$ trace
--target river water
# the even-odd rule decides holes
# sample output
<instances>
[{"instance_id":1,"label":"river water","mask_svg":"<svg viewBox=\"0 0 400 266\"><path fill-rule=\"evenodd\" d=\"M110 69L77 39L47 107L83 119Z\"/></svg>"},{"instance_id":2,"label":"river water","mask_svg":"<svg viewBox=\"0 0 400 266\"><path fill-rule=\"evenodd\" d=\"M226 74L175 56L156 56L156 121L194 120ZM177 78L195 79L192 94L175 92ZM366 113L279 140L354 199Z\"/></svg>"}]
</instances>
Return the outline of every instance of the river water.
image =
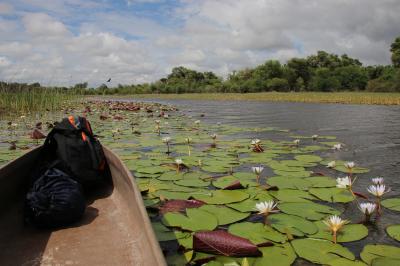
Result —
<instances>
[{"instance_id":1,"label":"river water","mask_svg":"<svg viewBox=\"0 0 400 266\"><path fill-rule=\"evenodd\" d=\"M152 101L177 106L182 112L206 123L214 124L219 122L241 127L276 127L290 130L291 134L310 136L314 134L336 136L339 142L345 143L345 149L340 152L334 152L329 151L327 155L333 156L337 159L348 161L354 161L361 166L369 168L370 172L359 176L353 190L367 194L366 187L371 183L370 178L380 176L385 178L385 183L391 188L391 192L386 194L386 198L400 197L400 106L358 105L305 103L291 103L283 102L277 103L250 101L175 100L148 99L145 101ZM361 251L364 245L368 243L379 243L400 246L398 242L388 237L385 231L386 226L400 223L400 214L393 211L384 210L383 215L377 223L368 225L369 231L368 237L361 241L343 244L352 250L357 256ZM355 222L362 220L361 212L357 210L356 204L350 203L345 208L344 216Z\"/></svg>"}]
</instances>

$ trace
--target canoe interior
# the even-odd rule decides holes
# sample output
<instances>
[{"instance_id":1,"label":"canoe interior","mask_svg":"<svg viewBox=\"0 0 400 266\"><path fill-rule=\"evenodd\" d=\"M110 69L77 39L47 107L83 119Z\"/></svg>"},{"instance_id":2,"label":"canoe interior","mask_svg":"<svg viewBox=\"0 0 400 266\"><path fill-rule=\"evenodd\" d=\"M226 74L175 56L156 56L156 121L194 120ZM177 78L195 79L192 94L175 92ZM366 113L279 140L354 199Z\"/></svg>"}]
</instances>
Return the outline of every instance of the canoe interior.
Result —
<instances>
[{"instance_id":1,"label":"canoe interior","mask_svg":"<svg viewBox=\"0 0 400 266\"><path fill-rule=\"evenodd\" d=\"M15 265L166 265L165 261L153 231L139 192L130 173L115 154L104 148L112 177L112 182L97 189L88 197L88 207L82 220L78 223L66 228L59 228L55 230L45 229L39 229L23 224L23 201L26 190L26 181L38 158L39 148L30 152L0 169L0 266Z\"/></svg>"}]
</instances>

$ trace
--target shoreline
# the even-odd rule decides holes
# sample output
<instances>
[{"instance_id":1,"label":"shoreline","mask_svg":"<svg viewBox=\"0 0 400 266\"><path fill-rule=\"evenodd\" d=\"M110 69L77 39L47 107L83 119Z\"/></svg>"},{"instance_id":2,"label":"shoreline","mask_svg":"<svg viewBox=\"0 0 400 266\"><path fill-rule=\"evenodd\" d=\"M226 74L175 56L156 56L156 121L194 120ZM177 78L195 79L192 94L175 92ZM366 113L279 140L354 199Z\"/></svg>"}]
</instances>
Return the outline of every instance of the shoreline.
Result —
<instances>
[{"instance_id":1,"label":"shoreline","mask_svg":"<svg viewBox=\"0 0 400 266\"><path fill-rule=\"evenodd\" d=\"M98 96L108 98L119 98L123 99L128 97L136 99L159 99L166 100L170 99L179 100L207 100L230 101L255 101L278 102L292 102L315 103L349 104L378 105L400 105L400 93L385 93L363 92L290 92L286 93L278 92L263 92L259 93L214 93L170 94L145 94L123 95L110 95L100 96L102 95L91 96L89 97L94 97Z\"/></svg>"}]
</instances>

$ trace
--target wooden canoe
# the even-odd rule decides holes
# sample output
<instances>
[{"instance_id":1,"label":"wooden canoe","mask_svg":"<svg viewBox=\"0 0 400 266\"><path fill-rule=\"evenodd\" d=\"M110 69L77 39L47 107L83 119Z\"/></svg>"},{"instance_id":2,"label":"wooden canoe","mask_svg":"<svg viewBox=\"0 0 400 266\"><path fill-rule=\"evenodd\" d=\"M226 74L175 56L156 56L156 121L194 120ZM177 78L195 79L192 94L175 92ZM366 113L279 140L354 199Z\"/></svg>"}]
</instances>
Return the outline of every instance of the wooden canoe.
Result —
<instances>
[{"instance_id":1,"label":"wooden canoe","mask_svg":"<svg viewBox=\"0 0 400 266\"><path fill-rule=\"evenodd\" d=\"M0 169L0 266L14 265L136 265L150 266L157 265L167 265L152 228L138 188L130 172L117 156L107 148L104 149L112 177L112 183L94 194L88 201L88 207L83 218L79 223L66 228L51 230L38 229L23 224L23 201L25 192L24 185L40 151L38 147Z\"/></svg>"}]
</instances>

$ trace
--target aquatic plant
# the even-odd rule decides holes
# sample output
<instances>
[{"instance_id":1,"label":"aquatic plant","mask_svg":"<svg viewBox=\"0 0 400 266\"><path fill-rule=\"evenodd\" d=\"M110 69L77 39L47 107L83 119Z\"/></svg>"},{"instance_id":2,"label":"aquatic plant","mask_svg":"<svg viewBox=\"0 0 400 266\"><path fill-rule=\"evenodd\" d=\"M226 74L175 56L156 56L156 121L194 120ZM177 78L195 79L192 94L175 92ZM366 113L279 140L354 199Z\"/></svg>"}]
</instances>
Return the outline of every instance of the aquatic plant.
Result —
<instances>
[{"instance_id":1,"label":"aquatic plant","mask_svg":"<svg viewBox=\"0 0 400 266\"><path fill-rule=\"evenodd\" d=\"M277 203L272 200L268 201L267 201L256 203L255 208L258 212L258 214L260 214L264 215L265 218L264 223L267 223L267 217L269 214L278 212L280 211L276 209L277 205Z\"/></svg>"},{"instance_id":2,"label":"aquatic plant","mask_svg":"<svg viewBox=\"0 0 400 266\"><path fill-rule=\"evenodd\" d=\"M358 204L358 208L364 213L365 217L365 222L369 222L371 216L375 210L377 205L375 203L365 202L364 203L360 203Z\"/></svg>"},{"instance_id":3,"label":"aquatic plant","mask_svg":"<svg viewBox=\"0 0 400 266\"><path fill-rule=\"evenodd\" d=\"M213 133L211 134L210 135L211 139L212 137L213 142L212 147L216 147L216 144L217 134Z\"/></svg>"},{"instance_id":4,"label":"aquatic plant","mask_svg":"<svg viewBox=\"0 0 400 266\"><path fill-rule=\"evenodd\" d=\"M328 168L335 168L336 166L336 161L330 161L327 165Z\"/></svg>"},{"instance_id":5,"label":"aquatic plant","mask_svg":"<svg viewBox=\"0 0 400 266\"><path fill-rule=\"evenodd\" d=\"M333 240L333 241L336 245L337 241L337 233L344 225L349 223L349 221L347 220L342 220L339 216L335 215L331 216L330 216L325 220L323 221L326 226L328 226L328 227L332 234Z\"/></svg>"},{"instance_id":6,"label":"aquatic plant","mask_svg":"<svg viewBox=\"0 0 400 266\"><path fill-rule=\"evenodd\" d=\"M186 145L187 143L188 155L191 156L191 152L190 145L192 142L192 138L188 137L185 138Z\"/></svg>"},{"instance_id":7,"label":"aquatic plant","mask_svg":"<svg viewBox=\"0 0 400 266\"><path fill-rule=\"evenodd\" d=\"M250 143L252 147L252 150L255 152L263 152L264 150L262 146L261 145L261 140L257 139L252 139Z\"/></svg>"},{"instance_id":8,"label":"aquatic plant","mask_svg":"<svg viewBox=\"0 0 400 266\"><path fill-rule=\"evenodd\" d=\"M161 135L161 133L160 120L155 120L156 128L156 130L159 136Z\"/></svg>"},{"instance_id":9,"label":"aquatic plant","mask_svg":"<svg viewBox=\"0 0 400 266\"><path fill-rule=\"evenodd\" d=\"M166 142L167 148L167 152L165 153L170 154L170 147L171 137L165 137L163 138L162 139L162 140L165 144Z\"/></svg>"},{"instance_id":10,"label":"aquatic plant","mask_svg":"<svg viewBox=\"0 0 400 266\"><path fill-rule=\"evenodd\" d=\"M370 185L367 189L368 192L375 196L376 200L377 210L377 214L380 215L381 213L381 199L383 195L389 192L390 192L390 188L385 188L387 187L383 184L377 185Z\"/></svg>"},{"instance_id":11,"label":"aquatic plant","mask_svg":"<svg viewBox=\"0 0 400 266\"><path fill-rule=\"evenodd\" d=\"M352 189L352 187L356 179L352 180L353 179L349 176L345 176L347 177L340 178L340 177L336 179L337 185L335 185L339 188L344 188L349 190L353 196L354 198L355 196L355 195Z\"/></svg>"},{"instance_id":12,"label":"aquatic plant","mask_svg":"<svg viewBox=\"0 0 400 266\"><path fill-rule=\"evenodd\" d=\"M183 165L183 160L179 158L178 158L174 160L176 161L175 162L177 167L177 172L179 173L182 163Z\"/></svg>"},{"instance_id":13,"label":"aquatic plant","mask_svg":"<svg viewBox=\"0 0 400 266\"><path fill-rule=\"evenodd\" d=\"M340 143L336 143L338 144L334 144L332 148L332 149L337 150L341 150L343 147L344 146Z\"/></svg>"},{"instance_id":14,"label":"aquatic plant","mask_svg":"<svg viewBox=\"0 0 400 266\"><path fill-rule=\"evenodd\" d=\"M255 175L256 173L256 180L257 184L259 184L260 176L262 172L264 169L264 167L260 166L256 166L258 167L252 167L252 171Z\"/></svg>"}]
</instances>

